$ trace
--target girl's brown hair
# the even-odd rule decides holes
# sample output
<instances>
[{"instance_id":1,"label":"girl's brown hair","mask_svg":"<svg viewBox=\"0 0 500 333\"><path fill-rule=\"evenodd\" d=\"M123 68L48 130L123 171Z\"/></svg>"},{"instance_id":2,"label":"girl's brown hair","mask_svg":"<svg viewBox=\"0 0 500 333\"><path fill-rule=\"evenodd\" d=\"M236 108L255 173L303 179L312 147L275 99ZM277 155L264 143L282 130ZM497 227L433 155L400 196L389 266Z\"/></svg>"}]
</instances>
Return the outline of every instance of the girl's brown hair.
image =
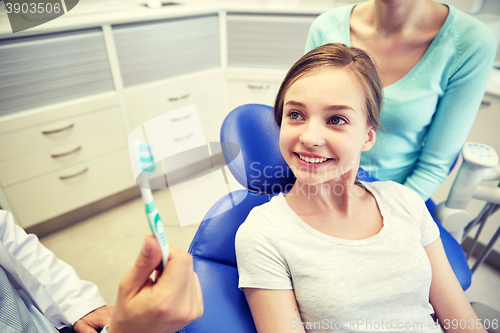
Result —
<instances>
[{"instance_id":1,"label":"girl's brown hair","mask_svg":"<svg viewBox=\"0 0 500 333\"><path fill-rule=\"evenodd\" d=\"M284 98L287 91L290 86L301 77L316 70L326 68L343 68L354 75L360 83L365 93L366 99L365 105L367 113L368 124L376 130L380 124L380 111L382 100L382 85L374 65L369 56L363 50L352 47L348 47L344 44L330 43L318 47L312 50L303 56L291 67L279 89L274 106L275 119L278 125L281 126L283 112Z\"/></svg>"}]
</instances>

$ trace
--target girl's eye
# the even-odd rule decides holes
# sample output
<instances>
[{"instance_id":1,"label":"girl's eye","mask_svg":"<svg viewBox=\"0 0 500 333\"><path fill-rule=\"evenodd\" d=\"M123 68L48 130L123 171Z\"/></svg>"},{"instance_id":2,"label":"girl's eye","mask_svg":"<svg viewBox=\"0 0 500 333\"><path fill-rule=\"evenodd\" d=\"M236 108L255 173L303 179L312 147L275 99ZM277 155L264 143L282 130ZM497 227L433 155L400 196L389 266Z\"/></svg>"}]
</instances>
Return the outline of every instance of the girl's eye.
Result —
<instances>
[{"instance_id":1,"label":"girl's eye","mask_svg":"<svg viewBox=\"0 0 500 333\"><path fill-rule=\"evenodd\" d=\"M336 117L333 117L327 122L334 125L342 125L346 123L346 122L343 118L335 116Z\"/></svg>"},{"instance_id":2,"label":"girl's eye","mask_svg":"<svg viewBox=\"0 0 500 333\"><path fill-rule=\"evenodd\" d=\"M289 114L290 119L295 120L299 120L303 117L300 114L300 113L293 111L292 110Z\"/></svg>"}]
</instances>

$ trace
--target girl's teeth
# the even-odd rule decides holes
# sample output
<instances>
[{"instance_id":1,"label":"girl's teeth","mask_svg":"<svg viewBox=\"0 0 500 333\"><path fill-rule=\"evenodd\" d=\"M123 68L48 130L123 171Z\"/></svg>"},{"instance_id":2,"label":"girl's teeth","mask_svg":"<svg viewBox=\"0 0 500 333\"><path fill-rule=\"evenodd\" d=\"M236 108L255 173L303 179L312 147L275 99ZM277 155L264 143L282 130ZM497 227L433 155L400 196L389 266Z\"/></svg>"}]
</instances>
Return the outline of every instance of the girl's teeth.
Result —
<instances>
[{"instance_id":1,"label":"girl's teeth","mask_svg":"<svg viewBox=\"0 0 500 333\"><path fill-rule=\"evenodd\" d=\"M309 163L321 163L327 160L327 158L313 158L305 157L301 155L299 155L300 159L301 159Z\"/></svg>"}]
</instances>

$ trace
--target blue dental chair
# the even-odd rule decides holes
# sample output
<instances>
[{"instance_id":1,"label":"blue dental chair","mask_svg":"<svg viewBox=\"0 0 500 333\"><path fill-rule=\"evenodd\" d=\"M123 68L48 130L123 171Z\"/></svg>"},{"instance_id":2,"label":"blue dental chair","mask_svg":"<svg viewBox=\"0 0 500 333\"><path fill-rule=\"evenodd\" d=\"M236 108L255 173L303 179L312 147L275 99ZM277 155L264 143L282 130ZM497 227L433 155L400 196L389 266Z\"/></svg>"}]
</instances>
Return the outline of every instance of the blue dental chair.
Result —
<instances>
[{"instance_id":1,"label":"blue dental chair","mask_svg":"<svg viewBox=\"0 0 500 333\"><path fill-rule=\"evenodd\" d=\"M192 242L189 251L193 256L195 270L199 277L204 299L204 315L181 330L182 333L255 333L256 329L243 292L238 289L238 276L234 243L236 232L252 208L265 203L280 192L289 190L295 181L293 174L284 160L279 149L279 129L274 120L273 107L257 104L249 104L238 107L227 116L222 126L221 133L222 151L229 168L236 180L249 190L237 190L221 198L207 213L208 218L202 222ZM463 289L467 289L471 282L471 272L462 248L448 232L437 223L441 233L441 237L450 263ZM372 181L377 180L361 170L357 173L361 181ZM431 213L435 205L430 199L426 204ZM225 141L237 145L225 145ZM233 148L237 146L241 147L241 151Z\"/></svg>"}]
</instances>

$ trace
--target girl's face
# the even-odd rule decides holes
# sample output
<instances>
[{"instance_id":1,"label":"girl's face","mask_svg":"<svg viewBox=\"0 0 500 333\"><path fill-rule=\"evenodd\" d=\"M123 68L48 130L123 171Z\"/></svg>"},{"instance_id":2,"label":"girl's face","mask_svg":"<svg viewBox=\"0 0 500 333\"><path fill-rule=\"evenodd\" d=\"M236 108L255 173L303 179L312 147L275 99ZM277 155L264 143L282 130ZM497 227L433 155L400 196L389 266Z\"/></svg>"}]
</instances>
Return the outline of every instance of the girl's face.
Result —
<instances>
[{"instance_id":1,"label":"girl's face","mask_svg":"<svg viewBox=\"0 0 500 333\"><path fill-rule=\"evenodd\" d=\"M343 69L333 68L315 70L303 76L293 83L285 93L280 138L280 150L285 160L292 169L299 182L310 185L324 183L331 181L339 182L342 175L352 170L357 172L361 152L369 150L375 141L375 132L372 127L367 124L367 115L365 109L365 94L355 77Z\"/></svg>"}]
</instances>

